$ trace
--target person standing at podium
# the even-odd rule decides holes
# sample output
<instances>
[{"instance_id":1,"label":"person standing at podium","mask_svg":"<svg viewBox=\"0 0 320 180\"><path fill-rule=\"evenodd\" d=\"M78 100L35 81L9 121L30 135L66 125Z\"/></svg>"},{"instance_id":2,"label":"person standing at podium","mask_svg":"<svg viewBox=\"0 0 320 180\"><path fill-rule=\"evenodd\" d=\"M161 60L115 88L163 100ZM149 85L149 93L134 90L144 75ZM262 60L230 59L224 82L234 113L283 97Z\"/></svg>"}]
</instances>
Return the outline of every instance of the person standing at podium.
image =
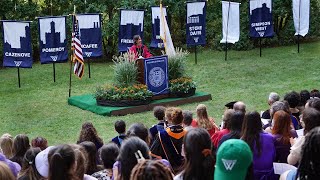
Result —
<instances>
[{"instance_id":1,"label":"person standing at podium","mask_svg":"<svg viewBox=\"0 0 320 180\"><path fill-rule=\"evenodd\" d=\"M133 40L134 43L129 50L129 54L130 53L134 54L134 60L146 58L152 57L153 55L151 54L146 46L142 44L142 40L140 36L141 35L134 35Z\"/></svg>"}]
</instances>

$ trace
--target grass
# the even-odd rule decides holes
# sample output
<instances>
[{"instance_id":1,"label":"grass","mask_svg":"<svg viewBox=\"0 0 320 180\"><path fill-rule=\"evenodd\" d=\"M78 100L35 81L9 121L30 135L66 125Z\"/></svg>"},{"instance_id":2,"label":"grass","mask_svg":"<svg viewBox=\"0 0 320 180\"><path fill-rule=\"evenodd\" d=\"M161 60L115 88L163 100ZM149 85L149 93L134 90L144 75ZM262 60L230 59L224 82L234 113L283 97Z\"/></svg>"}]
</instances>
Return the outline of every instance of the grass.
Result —
<instances>
[{"instance_id":1,"label":"grass","mask_svg":"<svg viewBox=\"0 0 320 180\"><path fill-rule=\"evenodd\" d=\"M205 50L198 53L198 64L194 65L194 54L189 55L187 63L187 72L196 81L198 86L197 90L212 93L212 101L203 102L208 106L209 115L220 121L224 110L224 104L234 100L241 100L246 103L249 111L255 110L260 111L269 108L266 102L268 94L273 90L282 96L292 90L299 91L303 89L320 89L320 78L319 73L320 61L320 41L301 45L299 55L296 46L291 46L262 49L262 57L259 57L259 48L249 51L228 51L228 61L224 61L224 52ZM93 122L103 140L107 142L116 135L113 126L114 121L118 119L126 120L127 126L135 122L142 122L149 127L156 122L150 111L121 117L103 117L67 104L69 76L69 63L56 64L56 83L53 82L52 71L52 65L42 65L35 63L32 69L21 69L21 89L17 85L17 69L13 68L0 69L0 135L7 132L13 135L24 133L31 138L42 136L48 139L50 145L62 143L75 143L78 137L81 125L85 120ZM84 79L78 80L73 74L72 87L72 95L78 95L94 93L96 86L105 83L112 83L113 73L112 62L105 63L91 63L92 76L89 80L87 65ZM183 109L195 110L197 103L180 106Z\"/></svg>"}]
</instances>

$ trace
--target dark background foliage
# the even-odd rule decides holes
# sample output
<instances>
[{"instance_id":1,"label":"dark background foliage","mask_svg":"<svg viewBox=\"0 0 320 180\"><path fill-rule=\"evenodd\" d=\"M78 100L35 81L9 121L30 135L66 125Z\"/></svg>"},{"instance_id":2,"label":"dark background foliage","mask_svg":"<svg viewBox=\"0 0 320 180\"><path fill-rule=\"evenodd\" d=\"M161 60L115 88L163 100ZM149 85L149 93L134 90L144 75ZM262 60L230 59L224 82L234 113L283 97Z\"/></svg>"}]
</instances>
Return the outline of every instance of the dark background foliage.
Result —
<instances>
[{"instance_id":1,"label":"dark background foliage","mask_svg":"<svg viewBox=\"0 0 320 180\"><path fill-rule=\"evenodd\" d=\"M55 16L72 14L75 4L77 13L102 13L103 27L103 44L105 57L101 59L110 62L112 55L118 54L117 49L119 18L119 8L134 9L145 9L144 30L144 43L149 45L151 36L151 11L150 7L159 5L159 0L66 0L9 0L0 5L0 18L3 20L25 20L34 21L31 23L32 35L32 42L35 60L39 60L38 29L36 17L53 15ZM294 37L294 29L292 15L292 0L273 0L273 17L275 34L274 38L262 39L262 43L263 47L286 45L296 43L296 37ZM168 17L168 21L173 40L175 46L186 48L185 39L185 25L186 7L185 0L162 0L163 5L167 6ZM207 2L207 43L206 48L222 50L223 46L219 42L221 38L222 25L221 12L221 0L211 0ZM249 30L249 1L235 0L241 2L240 9L240 29L241 34L239 42L230 46L231 49L240 50L247 50L255 47L259 47L259 39L250 39L248 34ZM310 16L310 27L308 35L300 40L303 42L317 40L320 36L320 0L310 0L311 5ZM68 18L68 32L67 36L70 41L70 36L71 18ZM0 57L2 62L2 41L0 41ZM160 53L159 50L151 50L156 53ZM0 36L1 40L3 35L1 32Z\"/></svg>"}]
</instances>

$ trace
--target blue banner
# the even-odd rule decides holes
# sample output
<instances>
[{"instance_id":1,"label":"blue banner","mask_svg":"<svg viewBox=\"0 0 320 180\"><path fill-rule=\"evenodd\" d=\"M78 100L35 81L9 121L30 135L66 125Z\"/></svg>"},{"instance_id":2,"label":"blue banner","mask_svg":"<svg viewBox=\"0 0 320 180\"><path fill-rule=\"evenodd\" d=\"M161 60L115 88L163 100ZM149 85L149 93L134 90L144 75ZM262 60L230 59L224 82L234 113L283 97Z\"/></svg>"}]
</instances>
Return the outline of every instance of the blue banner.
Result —
<instances>
[{"instance_id":1,"label":"blue banner","mask_svg":"<svg viewBox=\"0 0 320 180\"><path fill-rule=\"evenodd\" d=\"M77 18L79 24L81 44L84 59L85 58L100 57L103 55L102 46L102 39L101 22L101 18L100 14L79 14L78 13Z\"/></svg>"},{"instance_id":2,"label":"blue banner","mask_svg":"<svg viewBox=\"0 0 320 180\"><path fill-rule=\"evenodd\" d=\"M10 67L31 68L32 66L33 60L32 53L31 38L30 27L30 23L28 22L10 21L3 21L3 51L4 55L3 60L3 66L6 67Z\"/></svg>"},{"instance_id":3,"label":"blue banner","mask_svg":"<svg viewBox=\"0 0 320 180\"><path fill-rule=\"evenodd\" d=\"M151 7L152 13L152 37L150 47L155 48L164 48L164 45L162 39L160 37L160 16L161 18L160 11L160 7ZM166 19L167 17L166 8L164 7L163 8L164 13Z\"/></svg>"},{"instance_id":4,"label":"blue banner","mask_svg":"<svg viewBox=\"0 0 320 180\"><path fill-rule=\"evenodd\" d=\"M66 17L62 16L62 17L42 17L38 19L39 25L39 34L40 56L40 62L43 64L49 63L53 63L66 62L68 58L68 52L66 34Z\"/></svg>"},{"instance_id":5,"label":"blue banner","mask_svg":"<svg viewBox=\"0 0 320 180\"><path fill-rule=\"evenodd\" d=\"M121 11L120 9L120 22L119 29L118 48L119 52L123 52L128 51L131 46L133 45L133 36L135 35L139 35L143 40L143 31L144 11L142 10L126 10L122 9Z\"/></svg>"},{"instance_id":6,"label":"blue banner","mask_svg":"<svg viewBox=\"0 0 320 180\"><path fill-rule=\"evenodd\" d=\"M148 88L148 90L152 91L154 95L167 94L169 93L168 71L168 57L166 56L157 56L145 59L144 60L144 68L145 68L144 72L145 78L145 82Z\"/></svg>"},{"instance_id":7,"label":"blue banner","mask_svg":"<svg viewBox=\"0 0 320 180\"><path fill-rule=\"evenodd\" d=\"M274 35L273 23L272 18L272 1L270 0L250 0L250 37L262 38L265 37L273 37Z\"/></svg>"},{"instance_id":8,"label":"blue banner","mask_svg":"<svg viewBox=\"0 0 320 180\"><path fill-rule=\"evenodd\" d=\"M206 44L206 2L187 2L187 7L186 28L186 42L188 46L191 46L202 45Z\"/></svg>"}]
</instances>

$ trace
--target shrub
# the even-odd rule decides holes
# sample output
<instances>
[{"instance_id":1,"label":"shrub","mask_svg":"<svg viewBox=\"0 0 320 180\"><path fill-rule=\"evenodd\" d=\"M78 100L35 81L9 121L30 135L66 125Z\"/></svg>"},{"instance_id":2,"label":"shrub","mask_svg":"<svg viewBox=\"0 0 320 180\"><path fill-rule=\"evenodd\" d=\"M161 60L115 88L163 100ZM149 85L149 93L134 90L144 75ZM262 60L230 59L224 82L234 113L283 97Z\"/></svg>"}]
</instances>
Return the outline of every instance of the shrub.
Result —
<instances>
[{"instance_id":1,"label":"shrub","mask_svg":"<svg viewBox=\"0 0 320 180\"><path fill-rule=\"evenodd\" d=\"M118 56L113 56L113 62L115 63L113 67L114 71L114 84L117 86L122 87L126 87L131 86L137 83L138 69L134 62L134 61L129 60L133 58L131 58L131 54L127 53L125 53Z\"/></svg>"},{"instance_id":2,"label":"shrub","mask_svg":"<svg viewBox=\"0 0 320 180\"><path fill-rule=\"evenodd\" d=\"M185 63L187 56L190 53L187 51L182 50L182 48L176 48L176 54L175 56L169 57L168 62L169 76L169 80L180 78L184 76L185 76Z\"/></svg>"}]
</instances>

